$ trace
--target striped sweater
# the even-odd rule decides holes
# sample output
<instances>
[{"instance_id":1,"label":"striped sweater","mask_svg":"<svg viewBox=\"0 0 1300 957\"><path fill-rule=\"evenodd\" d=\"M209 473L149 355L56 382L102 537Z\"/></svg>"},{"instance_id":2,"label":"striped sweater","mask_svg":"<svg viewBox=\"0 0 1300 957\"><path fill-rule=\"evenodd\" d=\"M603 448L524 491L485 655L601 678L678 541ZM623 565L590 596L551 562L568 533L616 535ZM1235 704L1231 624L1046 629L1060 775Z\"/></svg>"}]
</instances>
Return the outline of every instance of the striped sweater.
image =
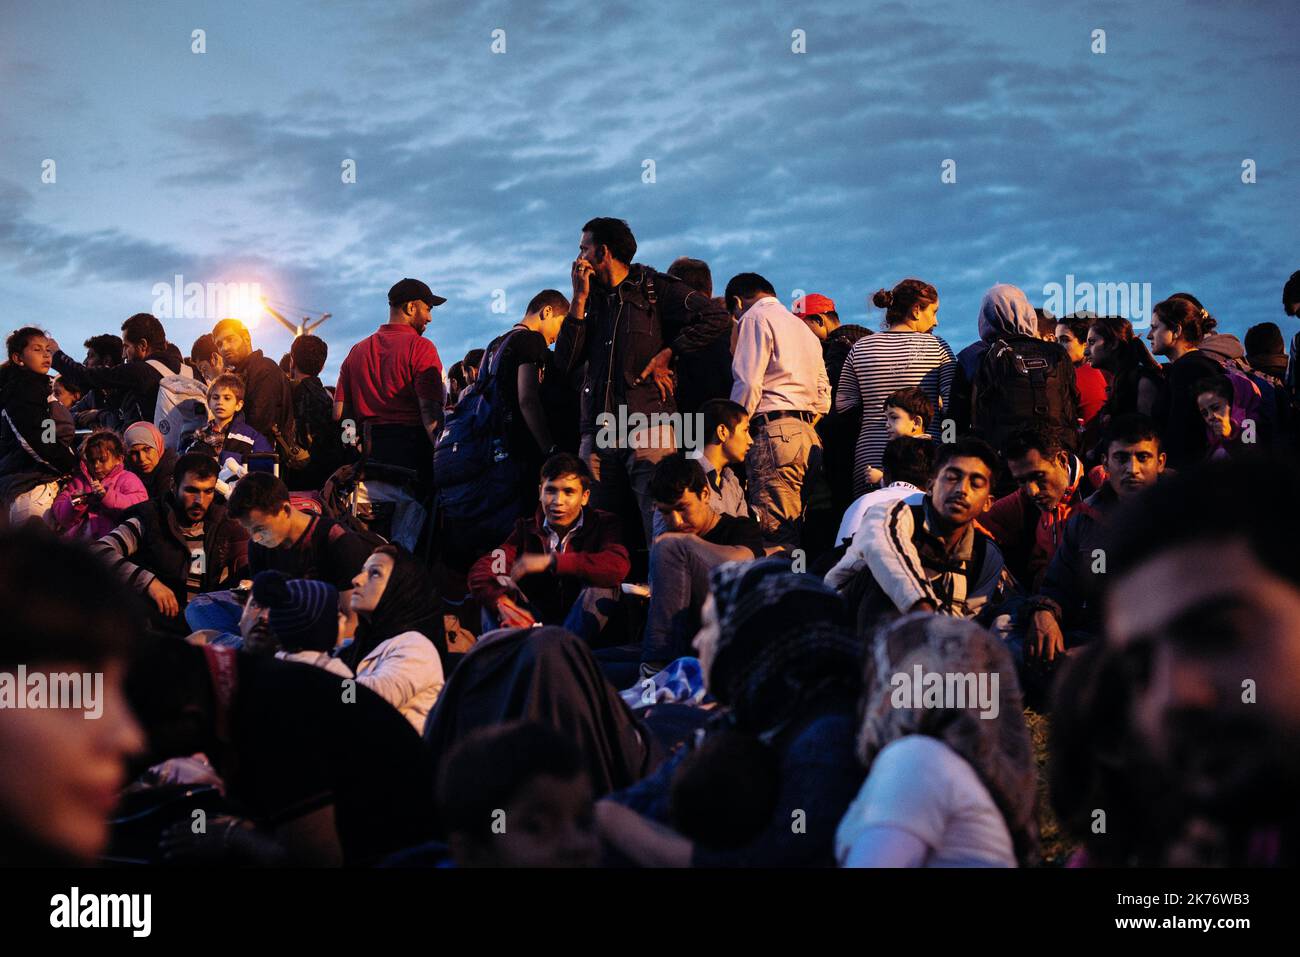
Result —
<instances>
[{"instance_id":1,"label":"striped sweater","mask_svg":"<svg viewBox=\"0 0 1300 957\"><path fill-rule=\"evenodd\" d=\"M860 407L863 411L854 464L854 495L860 495L868 490L866 469L880 466L887 438L883 403L888 396L901 388L917 386L923 389L934 406L936 414L928 429L929 434L938 437L956 368L954 354L946 341L929 333L920 333L907 330L892 330L858 339L849 353L837 385L835 412L845 412Z\"/></svg>"}]
</instances>

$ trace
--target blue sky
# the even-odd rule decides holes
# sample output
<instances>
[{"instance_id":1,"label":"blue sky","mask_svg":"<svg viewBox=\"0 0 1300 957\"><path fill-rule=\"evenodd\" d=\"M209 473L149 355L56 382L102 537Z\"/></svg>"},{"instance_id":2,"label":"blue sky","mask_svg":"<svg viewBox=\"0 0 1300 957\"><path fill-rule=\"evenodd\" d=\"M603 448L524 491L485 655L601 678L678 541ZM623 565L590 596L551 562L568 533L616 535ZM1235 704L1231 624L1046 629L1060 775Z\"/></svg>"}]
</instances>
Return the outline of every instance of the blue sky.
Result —
<instances>
[{"instance_id":1,"label":"blue sky","mask_svg":"<svg viewBox=\"0 0 1300 957\"><path fill-rule=\"evenodd\" d=\"M845 320L879 325L868 295L909 275L932 281L940 291L939 332L958 348L973 338L980 297L993 282L1018 283L1038 305L1048 282L1150 282L1156 300L1182 288L1197 294L1230 332L1270 319L1290 338L1296 324L1280 310L1281 284L1300 264L1295 223L1300 200L1294 105L1300 98L1295 42L1300 15L1295 3L1028 3L570 2L473 4L3 0L0 26L0 298L5 329L41 324L69 347L153 305L155 283L255 281L271 300L334 314L324 328L333 373L349 345L386 319L385 290L401 276L419 276L448 299L427 331L448 365L514 322L534 292L551 285L566 291L582 223L596 214L626 217L640 241L638 259L662 269L679 254L709 260L719 289L737 271L763 272L787 301L796 288L833 296ZM184 317L164 323L183 350L212 322ZM290 335L263 318L254 342L278 359ZM1257 163L1257 183L1241 183L1243 158ZM1092 30L1106 30L1106 53L1090 52ZM957 183L941 183L943 160L956 160ZM793 30L806 31L806 54L791 53ZM206 53L192 53L192 30L206 31ZM42 183L43 160L56 160L56 182ZM345 159L356 161L356 183L340 181ZM506 53L492 53L493 30L505 30ZM494 290L504 290L506 313L493 313ZM643 183L644 160L655 162L655 183Z\"/></svg>"}]
</instances>

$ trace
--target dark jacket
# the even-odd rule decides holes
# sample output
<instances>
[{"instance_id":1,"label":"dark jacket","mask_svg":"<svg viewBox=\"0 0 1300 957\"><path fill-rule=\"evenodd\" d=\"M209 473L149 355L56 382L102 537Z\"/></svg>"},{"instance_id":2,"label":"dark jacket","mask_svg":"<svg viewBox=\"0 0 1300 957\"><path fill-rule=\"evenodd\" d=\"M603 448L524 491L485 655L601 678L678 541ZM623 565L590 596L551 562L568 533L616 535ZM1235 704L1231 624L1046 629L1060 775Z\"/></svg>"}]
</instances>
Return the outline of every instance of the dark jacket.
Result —
<instances>
[{"instance_id":1,"label":"dark jacket","mask_svg":"<svg viewBox=\"0 0 1300 957\"><path fill-rule=\"evenodd\" d=\"M296 436L293 409L293 393L290 381L274 361L264 356L261 350L254 350L237 366L232 369L245 380L244 416L249 425L274 443L273 427L278 427L282 437L291 442Z\"/></svg>"},{"instance_id":2,"label":"dark jacket","mask_svg":"<svg viewBox=\"0 0 1300 957\"><path fill-rule=\"evenodd\" d=\"M545 624L563 624L569 610L586 586L617 588L631 569L628 553L621 541L620 522L614 515L592 507L583 509L582 526L574 531L563 552L558 554L555 574L547 572L528 576L520 581L520 586ZM496 601L507 589L496 579L500 573L507 576L519 554L547 554L547 534L542 527L544 515L540 507L533 517L519 519L514 530L499 549L478 559L469 571L468 585L475 598L488 608L494 608Z\"/></svg>"},{"instance_id":3,"label":"dark jacket","mask_svg":"<svg viewBox=\"0 0 1300 957\"><path fill-rule=\"evenodd\" d=\"M145 501L128 510L121 525L90 545L92 551L99 555L125 583L143 595L156 577L175 594L181 613L174 619L165 619L154 610L152 615L154 626L171 631L187 631L183 615L187 600L186 584L191 558L177 515L177 502L173 492L169 492L159 501ZM243 528L227 515L224 499L217 495L204 520L204 544L206 556L200 591L205 592L232 587L244 576L247 568L248 537Z\"/></svg>"},{"instance_id":4,"label":"dark jacket","mask_svg":"<svg viewBox=\"0 0 1300 957\"><path fill-rule=\"evenodd\" d=\"M6 363L0 366L0 499L8 501L38 486L74 472L79 464L71 446L75 430L69 411L52 397L50 377L21 366ZM50 435L47 422L54 423L53 442L43 441Z\"/></svg>"},{"instance_id":5,"label":"dark jacket","mask_svg":"<svg viewBox=\"0 0 1300 957\"><path fill-rule=\"evenodd\" d=\"M151 500L161 500L173 487L173 472L179 457L177 451L170 449L164 449L158 462L153 471L147 474L142 473L130 465L127 467L141 479Z\"/></svg>"},{"instance_id":6,"label":"dark jacket","mask_svg":"<svg viewBox=\"0 0 1300 957\"><path fill-rule=\"evenodd\" d=\"M997 500L979 520L980 524L996 541L1003 553L1008 569L1026 588L1035 589L1061 541L1063 529L1073 510L1096 490L1084 464L1076 456L1070 455L1069 487L1052 513L1044 513L1022 488Z\"/></svg>"},{"instance_id":7,"label":"dark jacket","mask_svg":"<svg viewBox=\"0 0 1300 957\"><path fill-rule=\"evenodd\" d=\"M305 469L284 471L287 484L293 490L319 490L327 479L346 461L340 426L333 420L333 400L318 377L311 376L291 384L297 442L309 453L310 461Z\"/></svg>"},{"instance_id":8,"label":"dark jacket","mask_svg":"<svg viewBox=\"0 0 1300 957\"><path fill-rule=\"evenodd\" d=\"M1100 576L1094 569L1105 570L1096 564L1097 557L1104 556L1106 524L1119 505L1118 497L1108 483L1077 507L1065 524L1060 543L1044 574L1037 597L1051 602L1061 628L1098 634L1101 629Z\"/></svg>"},{"instance_id":9,"label":"dark jacket","mask_svg":"<svg viewBox=\"0 0 1300 957\"><path fill-rule=\"evenodd\" d=\"M568 374L585 361L589 364L583 386L581 433L590 434L597 430L596 417L603 412L617 413L619 405L626 405L628 414L673 413L677 408L674 398L661 399L657 387L649 380L633 386L635 379L655 355L667 346L677 355L701 350L729 331L731 320L722 303L692 289L680 280L639 264L632 264L625 280L615 290L607 291L593 284L584 320L565 318L554 350L560 367ZM652 286L655 303L649 302Z\"/></svg>"},{"instance_id":10,"label":"dark jacket","mask_svg":"<svg viewBox=\"0 0 1300 957\"><path fill-rule=\"evenodd\" d=\"M159 384L163 375L151 364L151 360L159 361L174 374L179 373L182 364L175 355L168 353L151 356L149 360L137 359L112 367L89 369L61 350L53 356L52 364L56 371L84 390L117 390L120 403L116 411L118 429L137 421L154 422Z\"/></svg>"}]
</instances>

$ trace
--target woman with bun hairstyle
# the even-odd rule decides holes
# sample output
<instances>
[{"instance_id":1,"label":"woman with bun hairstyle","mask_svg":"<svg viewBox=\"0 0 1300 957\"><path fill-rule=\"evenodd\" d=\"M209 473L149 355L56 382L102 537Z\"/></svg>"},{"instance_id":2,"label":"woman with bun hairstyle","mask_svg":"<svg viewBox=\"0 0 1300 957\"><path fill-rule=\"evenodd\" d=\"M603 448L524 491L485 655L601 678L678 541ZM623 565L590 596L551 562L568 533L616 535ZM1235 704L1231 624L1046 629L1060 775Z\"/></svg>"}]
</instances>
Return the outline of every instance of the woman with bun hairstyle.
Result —
<instances>
[{"instance_id":1,"label":"woman with bun hairstyle","mask_svg":"<svg viewBox=\"0 0 1300 957\"><path fill-rule=\"evenodd\" d=\"M954 355L948 343L931 333L937 324L938 294L934 286L919 279L902 279L892 290L879 289L872 297L872 303L886 312L884 334L865 337L855 342L844 365L836 391L835 412L840 413L862 408L863 419L857 443L854 470L854 496L868 492L867 468L879 468L888 437L883 407L885 398L900 389L919 386L927 395L936 413L927 430L936 437L948 409L949 395L956 367Z\"/></svg>"},{"instance_id":2,"label":"woman with bun hairstyle","mask_svg":"<svg viewBox=\"0 0 1300 957\"><path fill-rule=\"evenodd\" d=\"M1153 307L1150 330L1147 335L1153 354L1169 359L1165 369L1168 402L1166 416L1156 421L1161 430L1162 446L1167 455L1168 467L1175 469L1185 468L1203 460L1207 456L1208 446L1206 429L1197 401L1197 382L1223 374L1222 365L1198 350L1201 340L1216 328L1217 321L1191 294L1177 293Z\"/></svg>"}]
</instances>

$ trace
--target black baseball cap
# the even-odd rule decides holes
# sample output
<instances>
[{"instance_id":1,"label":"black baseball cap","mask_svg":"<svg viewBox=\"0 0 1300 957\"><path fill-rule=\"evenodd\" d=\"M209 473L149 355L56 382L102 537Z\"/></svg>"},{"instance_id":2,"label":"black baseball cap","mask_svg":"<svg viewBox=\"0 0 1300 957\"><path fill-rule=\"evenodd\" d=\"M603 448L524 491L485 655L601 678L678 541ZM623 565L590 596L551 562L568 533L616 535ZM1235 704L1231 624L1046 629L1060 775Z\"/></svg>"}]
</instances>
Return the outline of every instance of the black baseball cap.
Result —
<instances>
[{"instance_id":1,"label":"black baseball cap","mask_svg":"<svg viewBox=\"0 0 1300 957\"><path fill-rule=\"evenodd\" d=\"M419 280L411 278L404 278L390 288L388 295L389 306L398 306L408 302L417 300L425 302L432 308L440 305L448 301L443 297L435 296L428 285Z\"/></svg>"}]
</instances>

